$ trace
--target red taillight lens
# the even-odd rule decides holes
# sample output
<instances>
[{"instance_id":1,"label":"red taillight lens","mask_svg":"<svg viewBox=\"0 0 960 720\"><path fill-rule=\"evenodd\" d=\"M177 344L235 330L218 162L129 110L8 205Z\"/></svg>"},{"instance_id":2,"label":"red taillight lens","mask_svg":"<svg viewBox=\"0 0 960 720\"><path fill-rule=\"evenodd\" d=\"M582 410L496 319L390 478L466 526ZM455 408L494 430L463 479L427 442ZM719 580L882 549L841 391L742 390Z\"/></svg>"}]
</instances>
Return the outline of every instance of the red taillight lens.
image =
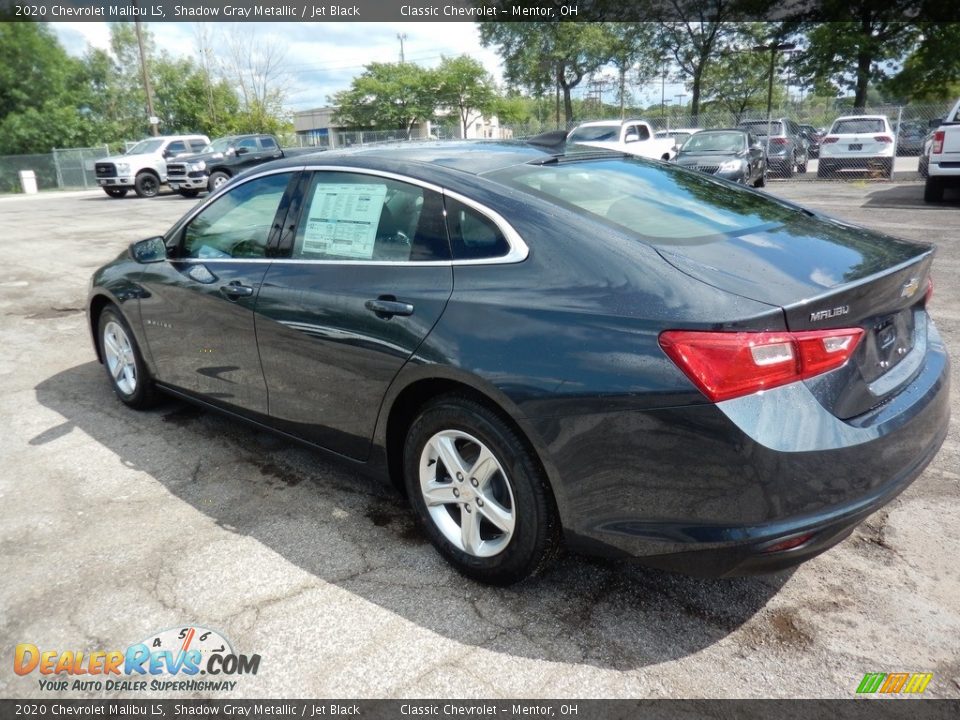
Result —
<instances>
[{"instance_id":1,"label":"red taillight lens","mask_svg":"<svg viewBox=\"0 0 960 720\"><path fill-rule=\"evenodd\" d=\"M945 137L945 131L937 130L934 135L932 149L932 153L937 154L942 154Z\"/></svg>"},{"instance_id":2,"label":"red taillight lens","mask_svg":"<svg viewBox=\"0 0 960 720\"><path fill-rule=\"evenodd\" d=\"M786 145L788 142L787 138L775 137L770 139L770 145Z\"/></svg>"},{"instance_id":3,"label":"red taillight lens","mask_svg":"<svg viewBox=\"0 0 960 720\"><path fill-rule=\"evenodd\" d=\"M854 352L863 334L860 328L800 332L738 332L664 331L659 338L660 346L671 359L711 401L718 402L805 379L842 366Z\"/></svg>"},{"instance_id":4,"label":"red taillight lens","mask_svg":"<svg viewBox=\"0 0 960 720\"><path fill-rule=\"evenodd\" d=\"M891 137L884 135L878 135L874 137L874 141L882 143L891 143L894 141Z\"/></svg>"},{"instance_id":5,"label":"red taillight lens","mask_svg":"<svg viewBox=\"0 0 960 720\"><path fill-rule=\"evenodd\" d=\"M828 137L824 137L821 141L821 144L829 144L838 142L839 138L838 137L826 136Z\"/></svg>"}]
</instances>

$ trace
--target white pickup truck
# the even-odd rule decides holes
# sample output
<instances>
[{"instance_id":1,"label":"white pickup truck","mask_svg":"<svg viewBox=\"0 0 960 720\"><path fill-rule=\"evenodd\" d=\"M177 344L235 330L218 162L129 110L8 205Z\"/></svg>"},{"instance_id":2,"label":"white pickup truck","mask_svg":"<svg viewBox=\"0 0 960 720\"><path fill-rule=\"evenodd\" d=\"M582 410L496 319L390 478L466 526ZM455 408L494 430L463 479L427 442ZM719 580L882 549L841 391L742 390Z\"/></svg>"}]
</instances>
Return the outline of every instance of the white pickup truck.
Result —
<instances>
[{"instance_id":1,"label":"white pickup truck","mask_svg":"<svg viewBox=\"0 0 960 720\"><path fill-rule=\"evenodd\" d=\"M930 150L924 197L925 202L941 202L945 187L960 187L960 100L958 100L939 127L934 133Z\"/></svg>"},{"instance_id":2,"label":"white pickup truck","mask_svg":"<svg viewBox=\"0 0 960 720\"><path fill-rule=\"evenodd\" d=\"M676 141L672 138L657 138L652 128L647 122L640 120L610 120L583 123L572 130L567 137L567 143L578 144L621 152L650 159L669 160L676 156Z\"/></svg>"}]
</instances>

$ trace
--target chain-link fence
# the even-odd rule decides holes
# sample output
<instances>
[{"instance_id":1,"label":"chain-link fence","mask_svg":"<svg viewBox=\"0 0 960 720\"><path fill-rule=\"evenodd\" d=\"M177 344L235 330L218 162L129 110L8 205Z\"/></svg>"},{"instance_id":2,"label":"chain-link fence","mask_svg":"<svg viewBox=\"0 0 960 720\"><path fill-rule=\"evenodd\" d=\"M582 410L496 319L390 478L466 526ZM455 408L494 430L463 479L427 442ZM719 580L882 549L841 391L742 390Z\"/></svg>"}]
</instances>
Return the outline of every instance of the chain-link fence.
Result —
<instances>
[{"instance_id":1,"label":"chain-link fence","mask_svg":"<svg viewBox=\"0 0 960 720\"><path fill-rule=\"evenodd\" d=\"M104 146L95 148L59 149L47 154L0 156L0 193L22 193L20 171L32 171L35 176L38 190L61 189L89 189L97 187L94 165L95 160L110 155L109 147Z\"/></svg>"}]
</instances>

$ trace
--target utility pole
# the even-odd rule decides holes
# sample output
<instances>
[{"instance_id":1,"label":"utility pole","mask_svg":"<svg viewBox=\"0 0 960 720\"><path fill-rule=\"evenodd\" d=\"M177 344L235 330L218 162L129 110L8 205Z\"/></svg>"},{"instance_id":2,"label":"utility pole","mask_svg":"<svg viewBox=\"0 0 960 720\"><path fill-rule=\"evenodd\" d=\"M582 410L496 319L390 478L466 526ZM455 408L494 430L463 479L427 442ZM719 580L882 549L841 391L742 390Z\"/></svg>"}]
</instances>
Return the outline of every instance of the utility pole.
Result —
<instances>
[{"instance_id":1,"label":"utility pole","mask_svg":"<svg viewBox=\"0 0 960 720\"><path fill-rule=\"evenodd\" d=\"M404 46L404 42L407 38L407 35L404 33L397 33L396 37L400 42L400 64L405 64Z\"/></svg>"},{"instance_id":2,"label":"utility pole","mask_svg":"<svg viewBox=\"0 0 960 720\"><path fill-rule=\"evenodd\" d=\"M141 70L146 97L148 117L152 136L158 136L157 118L154 111L152 89L149 79L149 74L148 63L143 40L140 20L135 20L135 29L139 50Z\"/></svg>"}]
</instances>

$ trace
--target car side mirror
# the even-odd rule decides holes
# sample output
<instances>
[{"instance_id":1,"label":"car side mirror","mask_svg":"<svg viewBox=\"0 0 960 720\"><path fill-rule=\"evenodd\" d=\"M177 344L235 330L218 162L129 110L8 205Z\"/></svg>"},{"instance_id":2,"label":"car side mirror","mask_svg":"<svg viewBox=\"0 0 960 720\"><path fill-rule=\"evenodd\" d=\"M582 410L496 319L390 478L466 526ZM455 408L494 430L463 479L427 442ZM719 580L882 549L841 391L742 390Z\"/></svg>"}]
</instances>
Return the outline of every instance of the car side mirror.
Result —
<instances>
[{"instance_id":1,"label":"car side mirror","mask_svg":"<svg viewBox=\"0 0 960 720\"><path fill-rule=\"evenodd\" d=\"M236 153L238 156L241 155L247 154L250 152L249 148L245 147L240 147L236 149Z\"/></svg>"},{"instance_id":2,"label":"car side mirror","mask_svg":"<svg viewBox=\"0 0 960 720\"><path fill-rule=\"evenodd\" d=\"M137 263L146 264L165 261L167 257L167 249L163 238L158 236L135 242L130 245L130 252L131 256Z\"/></svg>"},{"instance_id":3,"label":"car side mirror","mask_svg":"<svg viewBox=\"0 0 960 720\"><path fill-rule=\"evenodd\" d=\"M639 135L636 133L629 133L625 136L624 140L626 143L630 143L639 141Z\"/></svg>"}]
</instances>

